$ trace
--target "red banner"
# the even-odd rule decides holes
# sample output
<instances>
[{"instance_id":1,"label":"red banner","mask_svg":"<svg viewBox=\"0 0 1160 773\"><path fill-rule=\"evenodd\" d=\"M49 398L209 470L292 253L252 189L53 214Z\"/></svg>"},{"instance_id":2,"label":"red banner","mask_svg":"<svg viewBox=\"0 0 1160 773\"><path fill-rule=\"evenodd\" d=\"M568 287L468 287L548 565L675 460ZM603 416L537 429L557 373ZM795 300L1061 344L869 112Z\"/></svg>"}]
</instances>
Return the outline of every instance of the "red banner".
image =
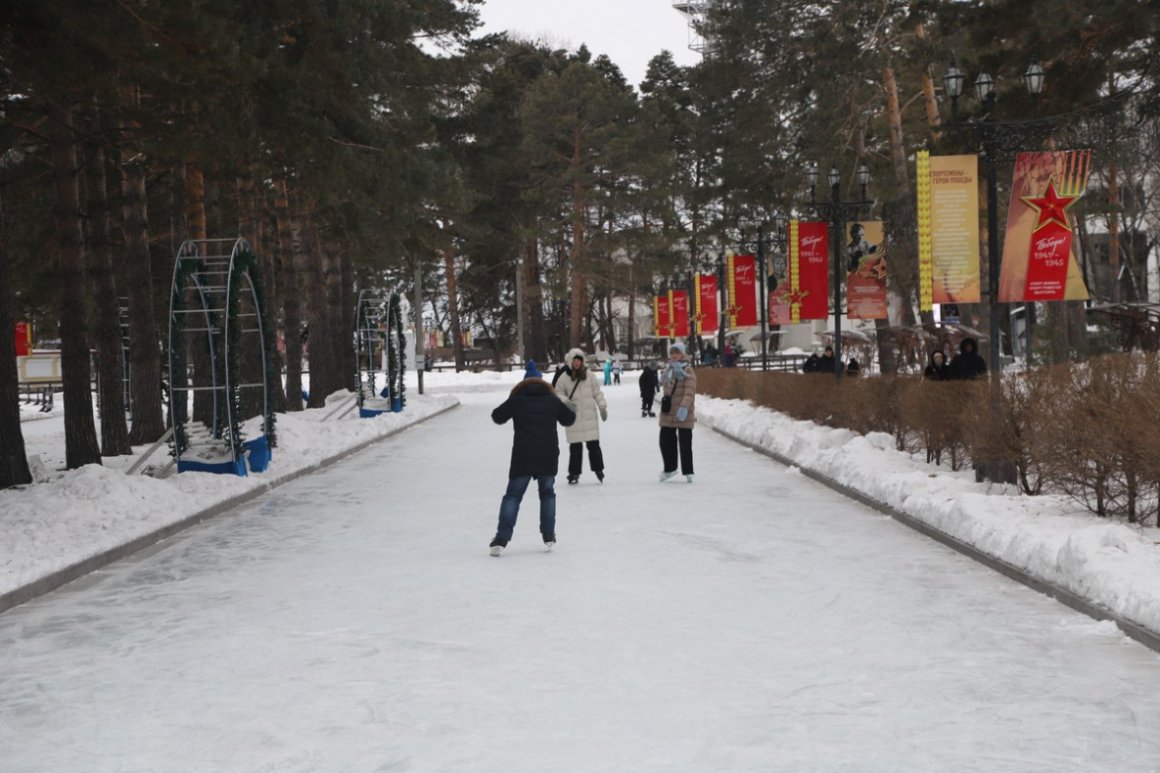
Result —
<instances>
[{"instance_id":1,"label":"red banner","mask_svg":"<svg viewBox=\"0 0 1160 773\"><path fill-rule=\"evenodd\" d=\"M798 320L827 319L829 315L828 302L829 257L828 226L825 222L798 222L797 277L795 295L790 301L799 305Z\"/></svg>"},{"instance_id":2,"label":"red banner","mask_svg":"<svg viewBox=\"0 0 1160 773\"><path fill-rule=\"evenodd\" d=\"M1068 210L1086 191L1091 165L1091 151L1053 151L1017 154L1000 279L999 302L1084 300L1088 295L1074 247L1073 234Z\"/></svg>"},{"instance_id":3,"label":"red banner","mask_svg":"<svg viewBox=\"0 0 1160 773\"><path fill-rule=\"evenodd\" d=\"M670 326L670 300L668 295L664 295L655 297L654 319L655 317L655 335L659 338L664 338L671 337Z\"/></svg>"},{"instance_id":4,"label":"red banner","mask_svg":"<svg viewBox=\"0 0 1160 773\"><path fill-rule=\"evenodd\" d=\"M697 322L697 334L711 334L717 332L719 325L717 275L710 274L696 275L697 293L696 320Z\"/></svg>"},{"instance_id":5,"label":"red banner","mask_svg":"<svg viewBox=\"0 0 1160 773\"><path fill-rule=\"evenodd\" d=\"M671 338L687 338L690 334L689 325L690 321L688 292L684 290L670 291L672 319L671 324Z\"/></svg>"},{"instance_id":6,"label":"red banner","mask_svg":"<svg viewBox=\"0 0 1160 773\"><path fill-rule=\"evenodd\" d=\"M758 317L756 285L756 258L751 255L730 256L728 263L729 328L734 328L758 325Z\"/></svg>"},{"instance_id":7,"label":"red banner","mask_svg":"<svg viewBox=\"0 0 1160 773\"><path fill-rule=\"evenodd\" d=\"M15 325L15 344L16 356L27 356L31 353L32 335L31 326L27 323L18 321Z\"/></svg>"}]
</instances>

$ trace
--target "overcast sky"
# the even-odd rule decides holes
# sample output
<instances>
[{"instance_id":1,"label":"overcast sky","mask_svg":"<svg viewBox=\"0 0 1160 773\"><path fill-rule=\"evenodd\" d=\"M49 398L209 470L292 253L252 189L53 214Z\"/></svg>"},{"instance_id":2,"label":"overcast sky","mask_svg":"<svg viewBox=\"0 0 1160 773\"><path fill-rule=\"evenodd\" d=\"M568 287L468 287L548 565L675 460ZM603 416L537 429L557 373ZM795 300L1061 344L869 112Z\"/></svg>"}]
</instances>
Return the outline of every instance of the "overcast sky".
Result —
<instances>
[{"instance_id":1,"label":"overcast sky","mask_svg":"<svg viewBox=\"0 0 1160 773\"><path fill-rule=\"evenodd\" d=\"M699 62L699 56L688 49L689 36L687 22L672 6L671 0L487 0L479 10L485 34L507 30L526 38L541 39L553 46L573 50L585 43L595 56L604 53L619 66L629 82L637 87L643 79L648 61L663 49L671 51L678 64L691 65Z\"/></svg>"}]
</instances>

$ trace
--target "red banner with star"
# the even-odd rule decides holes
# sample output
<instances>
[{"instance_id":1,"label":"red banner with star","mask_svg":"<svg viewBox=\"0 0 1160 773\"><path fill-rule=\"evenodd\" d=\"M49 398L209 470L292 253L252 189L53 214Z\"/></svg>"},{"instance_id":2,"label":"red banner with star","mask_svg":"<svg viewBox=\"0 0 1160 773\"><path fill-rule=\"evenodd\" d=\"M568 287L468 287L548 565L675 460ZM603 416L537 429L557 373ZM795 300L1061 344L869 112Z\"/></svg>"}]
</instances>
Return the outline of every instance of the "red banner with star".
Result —
<instances>
[{"instance_id":1,"label":"red banner with star","mask_svg":"<svg viewBox=\"0 0 1160 773\"><path fill-rule=\"evenodd\" d=\"M671 315L670 337L679 338L686 338L690 335L689 326L690 319L689 310L689 298L686 290L670 290L669 294Z\"/></svg>"},{"instance_id":2,"label":"red banner with star","mask_svg":"<svg viewBox=\"0 0 1160 773\"><path fill-rule=\"evenodd\" d=\"M758 318L756 280L756 258L751 255L738 255L729 257L727 271L729 310L729 327L734 328L758 325Z\"/></svg>"},{"instance_id":3,"label":"red banner with star","mask_svg":"<svg viewBox=\"0 0 1160 773\"><path fill-rule=\"evenodd\" d=\"M829 315L828 299L829 287L829 253L828 224L823 222L801 222L797 224L798 236L798 271L796 300L800 309L798 316L799 320L827 319Z\"/></svg>"},{"instance_id":4,"label":"red banner with star","mask_svg":"<svg viewBox=\"0 0 1160 773\"><path fill-rule=\"evenodd\" d=\"M654 297L654 308L655 334L657 338L666 338L671 337L670 326L670 300L667 294Z\"/></svg>"},{"instance_id":5,"label":"red banner with star","mask_svg":"<svg viewBox=\"0 0 1160 773\"><path fill-rule=\"evenodd\" d=\"M1091 164L1091 150L1021 153L1017 156L1000 279L999 302L1086 300L1088 296L1074 247L1070 209L1086 190Z\"/></svg>"},{"instance_id":6,"label":"red banner with star","mask_svg":"<svg viewBox=\"0 0 1160 773\"><path fill-rule=\"evenodd\" d=\"M717 276L712 274L699 274L695 276L696 290L696 301L695 318L697 329L697 334L712 334L717 332L719 325Z\"/></svg>"}]
</instances>

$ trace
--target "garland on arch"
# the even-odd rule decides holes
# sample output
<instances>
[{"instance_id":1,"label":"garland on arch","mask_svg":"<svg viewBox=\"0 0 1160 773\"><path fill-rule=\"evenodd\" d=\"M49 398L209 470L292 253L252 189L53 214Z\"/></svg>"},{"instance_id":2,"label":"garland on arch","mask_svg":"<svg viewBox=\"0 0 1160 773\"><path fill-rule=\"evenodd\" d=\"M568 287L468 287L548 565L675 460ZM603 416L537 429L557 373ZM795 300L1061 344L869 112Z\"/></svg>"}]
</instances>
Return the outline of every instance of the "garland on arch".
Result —
<instances>
[{"instance_id":1,"label":"garland on arch","mask_svg":"<svg viewBox=\"0 0 1160 773\"><path fill-rule=\"evenodd\" d=\"M262 346L265 351L263 381L263 428L270 448L277 447L276 420L273 409L273 381L278 375L275 371L273 353L273 329L267 322L265 311L266 305L264 288L258 271L259 261L253 250L242 250L234 256L227 292L227 313L229 321L228 361L224 364L233 377L227 385L228 389L227 398L230 402L232 423L228 430L234 442L235 453L241 453L244 439L241 427L241 403L240 390L234 382L240 375L240 338L242 326L238 319L243 276L248 276L255 300L255 313L260 324Z\"/></svg>"},{"instance_id":2,"label":"garland on arch","mask_svg":"<svg viewBox=\"0 0 1160 773\"><path fill-rule=\"evenodd\" d=\"M399 293L392 293L389 300L387 320L388 356L388 388L392 398L398 398L400 409L405 405L405 332L403 327Z\"/></svg>"}]
</instances>

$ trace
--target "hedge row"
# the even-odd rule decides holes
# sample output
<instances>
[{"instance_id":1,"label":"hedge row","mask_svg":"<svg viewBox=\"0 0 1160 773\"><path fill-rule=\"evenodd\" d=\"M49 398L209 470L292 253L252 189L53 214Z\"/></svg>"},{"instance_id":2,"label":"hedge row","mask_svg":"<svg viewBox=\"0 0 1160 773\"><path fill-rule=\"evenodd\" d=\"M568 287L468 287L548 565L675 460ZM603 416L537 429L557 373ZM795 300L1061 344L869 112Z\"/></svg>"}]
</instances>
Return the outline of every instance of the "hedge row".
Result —
<instances>
[{"instance_id":1,"label":"hedge row","mask_svg":"<svg viewBox=\"0 0 1160 773\"><path fill-rule=\"evenodd\" d=\"M849 378L839 382L831 376L704 368L698 372L699 391L716 397L748 400L800 420L866 433L883 432L893 435L900 450L925 454L927 461L956 469L985 460L1003 460L997 468L1009 471L1027 495L1049 492L1066 494L1099 516L1121 518L1133 523L1160 524L1160 359L1156 355L1110 355L1092 361L1041 368L1022 374L1005 374L997 394L992 394L990 382L931 382L912 376Z\"/></svg>"}]
</instances>

